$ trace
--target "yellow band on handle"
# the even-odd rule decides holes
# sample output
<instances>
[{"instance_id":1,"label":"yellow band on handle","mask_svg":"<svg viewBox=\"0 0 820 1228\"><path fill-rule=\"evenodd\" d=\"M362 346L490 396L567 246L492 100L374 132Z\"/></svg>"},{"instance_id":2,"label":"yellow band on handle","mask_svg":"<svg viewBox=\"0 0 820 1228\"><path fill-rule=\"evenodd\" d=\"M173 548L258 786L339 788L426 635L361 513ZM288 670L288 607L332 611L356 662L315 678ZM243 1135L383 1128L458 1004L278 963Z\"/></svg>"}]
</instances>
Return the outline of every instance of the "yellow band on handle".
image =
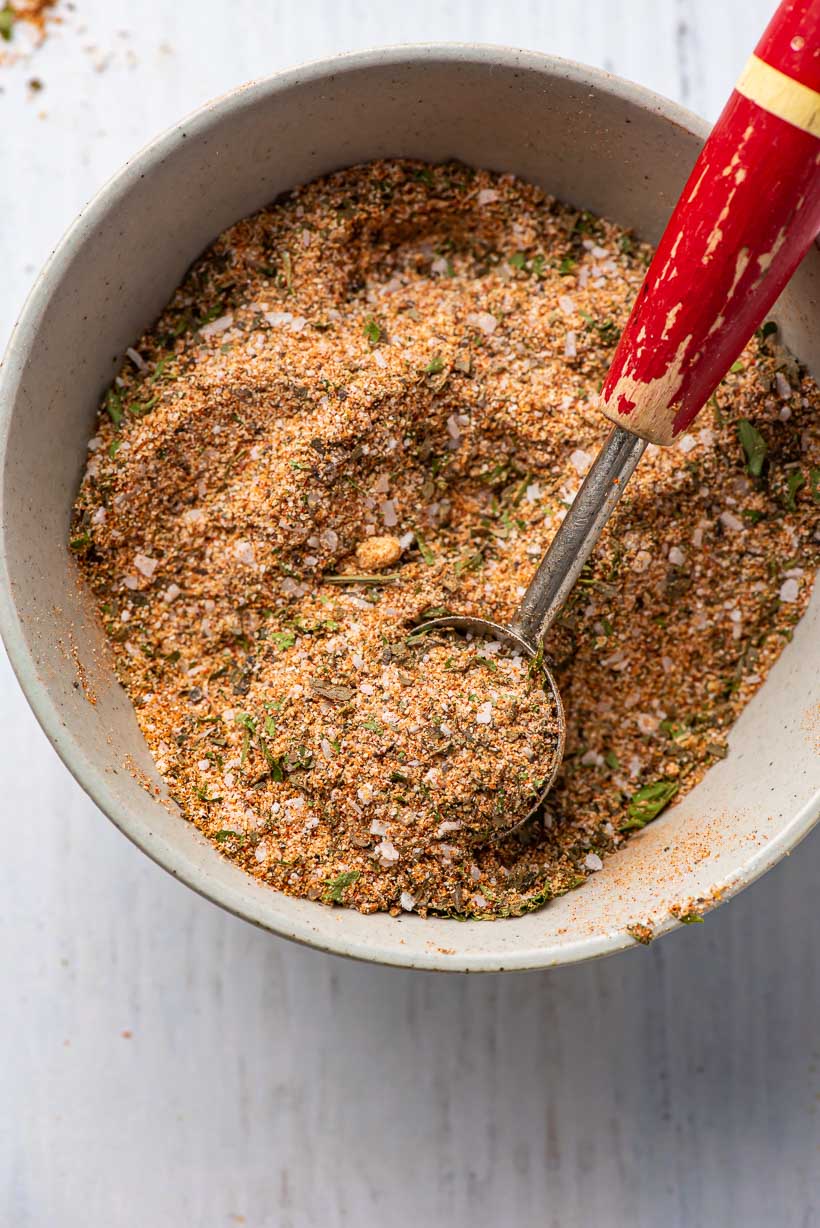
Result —
<instances>
[{"instance_id":1,"label":"yellow band on handle","mask_svg":"<svg viewBox=\"0 0 820 1228\"><path fill-rule=\"evenodd\" d=\"M737 91L770 113L820 139L820 94L752 54L735 87Z\"/></svg>"}]
</instances>

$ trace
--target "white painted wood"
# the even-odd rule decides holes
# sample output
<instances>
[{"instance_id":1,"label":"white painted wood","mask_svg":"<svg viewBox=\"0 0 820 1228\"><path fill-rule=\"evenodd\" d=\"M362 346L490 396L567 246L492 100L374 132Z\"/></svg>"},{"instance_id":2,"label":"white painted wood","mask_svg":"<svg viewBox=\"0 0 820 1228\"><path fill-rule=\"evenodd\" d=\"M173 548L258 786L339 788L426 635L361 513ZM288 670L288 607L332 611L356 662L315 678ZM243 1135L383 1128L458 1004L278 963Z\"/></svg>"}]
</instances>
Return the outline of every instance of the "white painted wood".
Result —
<instances>
[{"instance_id":1,"label":"white painted wood","mask_svg":"<svg viewBox=\"0 0 820 1228\"><path fill-rule=\"evenodd\" d=\"M170 880L126 843L83 796L48 747L4 662L0 682L2 821L0 962L6 976L0 1013L0 1223L15 1228L166 1228L246 1224L253 1228L404 1224L687 1227L736 1223L752 1228L820 1225L820 977L818 973L820 838L809 838L791 859L726 908L646 950L548 974L476 979L396 972L348 963L286 945L219 912ZM542 49L608 67L714 116L773 5L769 0L567 0L404 0L232 1L77 0L76 11L28 62L0 67L0 337L4 341L38 265L82 204L117 166L156 131L218 92L288 64L370 44L437 39L493 41ZM36 74L46 88L30 98L25 82Z\"/></svg>"}]
</instances>

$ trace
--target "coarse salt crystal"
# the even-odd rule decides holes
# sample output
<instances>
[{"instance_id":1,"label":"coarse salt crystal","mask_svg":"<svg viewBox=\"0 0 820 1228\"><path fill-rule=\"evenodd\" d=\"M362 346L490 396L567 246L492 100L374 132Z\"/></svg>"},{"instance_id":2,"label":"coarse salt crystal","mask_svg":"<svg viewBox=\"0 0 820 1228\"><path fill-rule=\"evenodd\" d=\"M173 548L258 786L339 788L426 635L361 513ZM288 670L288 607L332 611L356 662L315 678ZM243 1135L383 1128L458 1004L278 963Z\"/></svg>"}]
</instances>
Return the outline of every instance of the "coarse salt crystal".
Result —
<instances>
[{"instance_id":1,"label":"coarse salt crystal","mask_svg":"<svg viewBox=\"0 0 820 1228\"><path fill-rule=\"evenodd\" d=\"M232 314L229 313L205 324L199 330L200 335L207 338L222 333L232 326L234 318Z\"/></svg>"},{"instance_id":2,"label":"coarse salt crystal","mask_svg":"<svg viewBox=\"0 0 820 1228\"><path fill-rule=\"evenodd\" d=\"M591 465L593 457L590 454L580 449L577 449L570 454L570 461L577 473L582 476L587 472Z\"/></svg>"},{"instance_id":3,"label":"coarse salt crystal","mask_svg":"<svg viewBox=\"0 0 820 1228\"><path fill-rule=\"evenodd\" d=\"M148 365L140 354L132 347L128 347L126 350L126 354L137 369L142 373L148 370Z\"/></svg>"},{"instance_id":4,"label":"coarse salt crystal","mask_svg":"<svg viewBox=\"0 0 820 1228\"><path fill-rule=\"evenodd\" d=\"M583 766L602 766L604 762L603 756L599 753L593 750L589 750L585 752L580 761Z\"/></svg>"},{"instance_id":5,"label":"coarse salt crystal","mask_svg":"<svg viewBox=\"0 0 820 1228\"><path fill-rule=\"evenodd\" d=\"M565 314L572 314L575 310L575 305L574 300L570 297L562 294L558 299L558 305Z\"/></svg>"},{"instance_id":6,"label":"coarse salt crystal","mask_svg":"<svg viewBox=\"0 0 820 1228\"><path fill-rule=\"evenodd\" d=\"M102 445L102 440L96 436L88 440L87 449L94 454Z\"/></svg>"},{"instance_id":7,"label":"coarse salt crystal","mask_svg":"<svg viewBox=\"0 0 820 1228\"><path fill-rule=\"evenodd\" d=\"M398 522L397 512L394 500L390 499L382 502L379 509L385 527L394 527Z\"/></svg>"},{"instance_id":8,"label":"coarse salt crystal","mask_svg":"<svg viewBox=\"0 0 820 1228\"><path fill-rule=\"evenodd\" d=\"M633 571L639 574L645 572L650 565L652 560L651 555L647 550L639 550L634 559L631 566Z\"/></svg>"},{"instance_id":9,"label":"coarse salt crystal","mask_svg":"<svg viewBox=\"0 0 820 1228\"><path fill-rule=\"evenodd\" d=\"M784 581L779 591L779 597L781 602L786 603L793 603L797 601L799 593L799 583L797 579L793 578L789 578Z\"/></svg>"},{"instance_id":10,"label":"coarse salt crystal","mask_svg":"<svg viewBox=\"0 0 820 1228\"><path fill-rule=\"evenodd\" d=\"M446 257L438 256L433 261L431 265L431 272L435 275L447 275L449 267Z\"/></svg>"},{"instance_id":11,"label":"coarse salt crystal","mask_svg":"<svg viewBox=\"0 0 820 1228\"><path fill-rule=\"evenodd\" d=\"M380 820L374 819L371 823L369 830L370 834L381 837L386 837L388 829L387 824Z\"/></svg>"},{"instance_id":12,"label":"coarse salt crystal","mask_svg":"<svg viewBox=\"0 0 820 1228\"><path fill-rule=\"evenodd\" d=\"M470 876L473 882L478 882L481 878L481 871L476 864L471 865L469 870Z\"/></svg>"},{"instance_id":13,"label":"coarse salt crystal","mask_svg":"<svg viewBox=\"0 0 820 1228\"><path fill-rule=\"evenodd\" d=\"M166 603L170 603L176 599L180 595L181 591L180 587L176 583L171 583L166 589L163 595L163 599Z\"/></svg>"},{"instance_id":14,"label":"coarse salt crystal","mask_svg":"<svg viewBox=\"0 0 820 1228\"><path fill-rule=\"evenodd\" d=\"M487 907L487 901L481 894L476 894L471 897L472 904L477 908L481 910Z\"/></svg>"},{"instance_id":15,"label":"coarse salt crystal","mask_svg":"<svg viewBox=\"0 0 820 1228\"><path fill-rule=\"evenodd\" d=\"M537 503L541 498L542 492L539 484L536 482L528 485L525 490L525 500L530 503Z\"/></svg>"},{"instance_id":16,"label":"coarse salt crystal","mask_svg":"<svg viewBox=\"0 0 820 1228\"><path fill-rule=\"evenodd\" d=\"M720 514L719 519L724 528L728 529L734 532L742 531L745 527L743 521L733 513L729 511L725 511Z\"/></svg>"},{"instance_id":17,"label":"coarse salt crystal","mask_svg":"<svg viewBox=\"0 0 820 1228\"><path fill-rule=\"evenodd\" d=\"M381 862L385 866L394 864L399 860L400 854L393 844L388 840L383 840L375 849L376 854Z\"/></svg>"},{"instance_id":18,"label":"coarse salt crystal","mask_svg":"<svg viewBox=\"0 0 820 1228\"><path fill-rule=\"evenodd\" d=\"M688 434L682 436L678 444L679 450L685 454L687 454L697 446L697 440L694 435Z\"/></svg>"},{"instance_id":19,"label":"coarse salt crystal","mask_svg":"<svg viewBox=\"0 0 820 1228\"><path fill-rule=\"evenodd\" d=\"M412 912L416 904L416 898L410 893L405 891L400 894L400 906L403 911Z\"/></svg>"},{"instance_id":20,"label":"coarse salt crystal","mask_svg":"<svg viewBox=\"0 0 820 1228\"><path fill-rule=\"evenodd\" d=\"M495 332L498 322L495 316L486 312L470 313L466 319L467 323L474 326L487 335L491 335Z\"/></svg>"},{"instance_id":21,"label":"coarse salt crystal","mask_svg":"<svg viewBox=\"0 0 820 1228\"><path fill-rule=\"evenodd\" d=\"M463 825L460 821L452 820L445 820L439 824L436 833L436 839L443 839L447 834L461 829Z\"/></svg>"},{"instance_id":22,"label":"coarse salt crystal","mask_svg":"<svg viewBox=\"0 0 820 1228\"><path fill-rule=\"evenodd\" d=\"M123 623L129 622L132 616L131 612L127 609L123 609L120 614L120 618Z\"/></svg>"},{"instance_id":23,"label":"coarse salt crystal","mask_svg":"<svg viewBox=\"0 0 820 1228\"><path fill-rule=\"evenodd\" d=\"M233 553L239 562L249 566L255 563L255 555L253 545L246 540L240 539L234 545Z\"/></svg>"},{"instance_id":24,"label":"coarse salt crystal","mask_svg":"<svg viewBox=\"0 0 820 1228\"><path fill-rule=\"evenodd\" d=\"M492 705L490 701L487 701L480 705L476 713L475 720L477 724L488 725L492 723Z\"/></svg>"},{"instance_id":25,"label":"coarse salt crystal","mask_svg":"<svg viewBox=\"0 0 820 1228\"><path fill-rule=\"evenodd\" d=\"M301 332L306 326L308 322L306 317L299 316L293 318L290 324L290 330L295 333Z\"/></svg>"},{"instance_id":26,"label":"coarse salt crystal","mask_svg":"<svg viewBox=\"0 0 820 1228\"><path fill-rule=\"evenodd\" d=\"M638 713L636 716L636 723L641 733L648 734L652 733L658 728L658 722L657 718L650 714L646 713Z\"/></svg>"},{"instance_id":27,"label":"coarse salt crystal","mask_svg":"<svg viewBox=\"0 0 820 1228\"><path fill-rule=\"evenodd\" d=\"M182 515L182 520L187 524L198 524L205 521L206 515L203 509L195 508L185 509Z\"/></svg>"},{"instance_id":28,"label":"coarse salt crystal","mask_svg":"<svg viewBox=\"0 0 820 1228\"><path fill-rule=\"evenodd\" d=\"M323 737L320 741L320 747L323 757L327 760L331 759L333 753L331 743L327 738Z\"/></svg>"},{"instance_id":29,"label":"coarse salt crystal","mask_svg":"<svg viewBox=\"0 0 820 1228\"><path fill-rule=\"evenodd\" d=\"M672 546L669 551L668 558L669 561L672 565L679 566L683 565L685 561L685 556L682 550L676 546Z\"/></svg>"},{"instance_id":30,"label":"coarse salt crystal","mask_svg":"<svg viewBox=\"0 0 820 1228\"><path fill-rule=\"evenodd\" d=\"M139 586L139 581L137 576L130 575L125 577L124 577L122 582L124 587L130 590L136 590Z\"/></svg>"},{"instance_id":31,"label":"coarse salt crystal","mask_svg":"<svg viewBox=\"0 0 820 1228\"><path fill-rule=\"evenodd\" d=\"M592 872L596 872L603 869L603 860L596 854L590 853L585 856L584 863L585 868Z\"/></svg>"},{"instance_id":32,"label":"coarse salt crystal","mask_svg":"<svg viewBox=\"0 0 820 1228\"><path fill-rule=\"evenodd\" d=\"M268 853L268 846L264 840L258 843L254 851L254 855L257 862L262 863L267 859Z\"/></svg>"},{"instance_id":33,"label":"coarse salt crystal","mask_svg":"<svg viewBox=\"0 0 820 1228\"><path fill-rule=\"evenodd\" d=\"M564 348L565 357L575 357L577 354L577 343L575 331L567 331L565 339L565 350Z\"/></svg>"},{"instance_id":34,"label":"coarse salt crystal","mask_svg":"<svg viewBox=\"0 0 820 1228\"><path fill-rule=\"evenodd\" d=\"M149 579L152 578L158 564L158 560L138 552L134 558L134 566L143 576Z\"/></svg>"},{"instance_id":35,"label":"coarse salt crystal","mask_svg":"<svg viewBox=\"0 0 820 1228\"><path fill-rule=\"evenodd\" d=\"M283 327L290 324L293 320L293 314L289 312L284 312L272 311L264 313L266 321L273 327Z\"/></svg>"},{"instance_id":36,"label":"coarse salt crystal","mask_svg":"<svg viewBox=\"0 0 820 1228\"><path fill-rule=\"evenodd\" d=\"M498 199L499 195L497 190L489 188L479 190L477 197L477 204L481 207L494 202Z\"/></svg>"},{"instance_id":37,"label":"coarse salt crystal","mask_svg":"<svg viewBox=\"0 0 820 1228\"><path fill-rule=\"evenodd\" d=\"M106 508L101 506L95 510L92 516L92 523L96 525L104 523L106 518Z\"/></svg>"},{"instance_id":38,"label":"coarse salt crystal","mask_svg":"<svg viewBox=\"0 0 820 1228\"><path fill-rule=\"evenodd\" d=\"M781 371L777 371L775 375L775 384L778 395L784 400L788 400L792 394L792 389L790 384L786 377Z\"/></svg>"},{"instance_id":39,"label":"coarse salt crystal","mask_svg":"<svg viewBox=\"0 0 820 1228\"><path fill-rule=\"evenodd\" d=\"M374 363L380 368L383 369L387 367L387 360L384 355L380 350L374 350L372 355Z\"/></svg>"}]
</instances>

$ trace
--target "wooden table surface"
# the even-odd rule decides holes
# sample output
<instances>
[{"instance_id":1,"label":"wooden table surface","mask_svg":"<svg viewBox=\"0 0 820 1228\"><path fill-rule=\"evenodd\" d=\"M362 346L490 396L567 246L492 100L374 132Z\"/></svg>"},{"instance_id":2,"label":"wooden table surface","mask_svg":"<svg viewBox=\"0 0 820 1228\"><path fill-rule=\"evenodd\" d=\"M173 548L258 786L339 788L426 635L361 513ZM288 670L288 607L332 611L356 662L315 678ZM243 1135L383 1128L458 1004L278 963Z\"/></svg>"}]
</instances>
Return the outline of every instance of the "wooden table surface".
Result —
<instances>
[{"instance_id":1,"label":"wooden table surface","mask_svg":"<svg viewBox=\"0 0 820 1228\"><path fill-rule=\"evenodd\" d=\"M820 1007L819 835L733 903L646 949L551 973L477 978L401 972L347 962L288 945L225 915L171 880L124 840L85 797L50 750L4 661L0 678L3 853L0 865L0 954L5 981L0 1010L0 1223L9 1228L270 1228L400 1225L700 1227L820 1225ZM235 84L297 62L367 45L444 39L512 44L574 57L631 77L713 119L774 4L769 0L403 0L234 0L230 5L208 0L62 0L66 20L30 58L0 66L0 340L4 341L37 270L77 210L131 153L173 120Z\"/></svg>"}]
</instances>

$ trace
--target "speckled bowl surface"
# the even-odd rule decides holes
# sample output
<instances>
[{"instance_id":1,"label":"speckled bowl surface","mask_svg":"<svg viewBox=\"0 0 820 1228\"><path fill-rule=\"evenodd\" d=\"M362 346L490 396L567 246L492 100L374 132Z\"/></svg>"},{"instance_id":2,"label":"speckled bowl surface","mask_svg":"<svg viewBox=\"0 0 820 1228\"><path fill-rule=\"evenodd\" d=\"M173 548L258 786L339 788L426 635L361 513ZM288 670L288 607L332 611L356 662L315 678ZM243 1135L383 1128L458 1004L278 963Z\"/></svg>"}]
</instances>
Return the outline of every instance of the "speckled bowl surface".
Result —
<instances>
[{"instance_id":1,"label":"speckled bowl surface","mask_svg":"<svg viewBox=\"0 0 820 1228\"><path fill-rule=\"evenodd\" d=\"M468 971L537 968L598 956L633 944L630 927L647 924L656 935L676 924L670 910L699 897L715 903L744 887L794 847L820 813L820 757L816 754L820 640L820 594L763 687L732 730L729 753L689 795L612 857L582 889L522 918L485 923L367 915L286 897L254 880L220 856L197 830L139 783L160 783L66 547L69 520L100 395L128 347L165 304L192 259L226 226L292 186L333 169L381 156L457 159L530 178L555 195L658 239L706 131L701 121L644 89L580 65L504 48L449 45L383 49L329 60L249 84L203 108L145 148L106 185L69 230L35 283L0 369L2 484L0 488L0 627L15 670L32 707L59 755L102 810L140 848L182 881L230 911L283 936L338 953L395 965ZM793 351L820 377L820 253L809 255L779 304L778 317Z\"/></svg>"}]
</instances>

